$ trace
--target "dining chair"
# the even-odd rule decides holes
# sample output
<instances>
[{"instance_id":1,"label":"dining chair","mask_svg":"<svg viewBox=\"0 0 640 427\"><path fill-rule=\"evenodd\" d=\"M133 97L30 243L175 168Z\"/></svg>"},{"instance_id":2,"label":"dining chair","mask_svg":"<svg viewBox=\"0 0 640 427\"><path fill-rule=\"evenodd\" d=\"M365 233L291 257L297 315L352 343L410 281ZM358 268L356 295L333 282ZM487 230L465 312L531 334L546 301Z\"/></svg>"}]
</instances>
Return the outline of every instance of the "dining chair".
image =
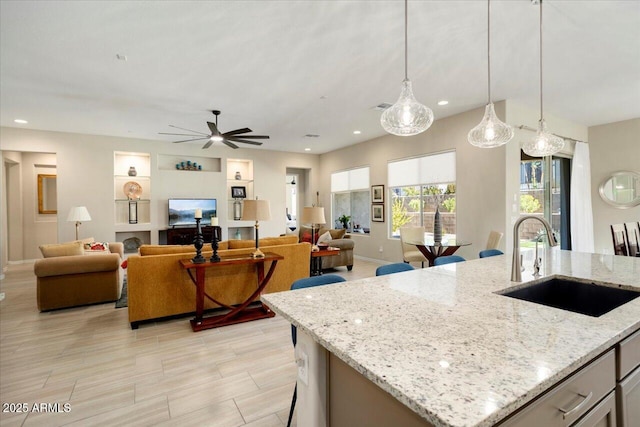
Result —
<instances>
[{"instance_id":1,"label":"dining chair","mask_svg":"<svg viewBox=\"0 0 640 427\"><path fill-rule=\"evenodd\" d=\"M479 258L483 258L495 256L504 254L503 252L497 249L487 249L479 252Z\"/></svg>"},{"instance_id":2,"label":"dining chair","mask_svg":"<svg viewBox=\"0 0 640 427\"><path fill-rule=\"evenodd\" d=\"M503 233L494 230L489 233L489 234L487 242L486 247L485 249L489 250L490 249L497 249L501 240L503 236Z\"/></svg>"},{"instance_id":3,"label":"dining chair","mask_svg":"<svg viewBox=\"0 0 640 427\"><path fill-rule=\"evenodd\" d=\"M640 256L640 223L636 222L624 223L626 235L628 248L628 255L636 257Z\"/></svg>"},{"instance_id":4,"label":"dining chair","mask_svg":"<svg viewBox=\"0 0 640 427\"><path fill-rule=\"evenodd\" d=\"M327 275L316 276L299 279L293 282L291 286L291 290L294 290L331 284L338 283L347 281L343 277L333 274L325 274ZM292 419L297 398L297 382L296 382L292 399L288 420L287 427L291 426ZM295 326L291 325L291 335L294 348L297 342L297 330Z\"/></svg>"},{"instance_id":5,"label":"dining chair","mask_svg":"<svg viewBox=\"0 0 640 427\"><path fill-rule=\"evenodd\" d=\"M462 262L466 261L463 257L456 255L451 255L449 256L445 256L437 257L434 261L434 266L444 265L446 264Z\"/></svg>"},{"instance_id":6,"label":"dining chair","mask_svg":"<svg viewBox=\"0 0 640 427\"><path fill-rule=\"evenodd\" d=\"M624 224L613 224L610 226L611 230L614 250L614 255L621 255L628 256L628 246Z\"/></svg>"},{"instance_id":7,"label":"dining chair","mask_svg":"<svg viewBox=\"0 0 640 427\"><path fill-rule=\"evenodd\" d=\"M394 263L380 266L376 269L375 275L378 276L386 275L400 272L414 270L414 267L407 263Z\"/></svg>"},{"instance_id":8,"label":"dining chair","mask_svg":"<svg viewBox=\"0 0 640 427\"><path fill-rule=\"evenodd\" d=\"M408 241L421 241L424 239L425 227L400 227L400 238L403 255L403 260L405 263L416 262L420 262L423 269L424 267L424 262L429 262L426 258L415 245L405 243Z\"/></svg>"}]
</instances>

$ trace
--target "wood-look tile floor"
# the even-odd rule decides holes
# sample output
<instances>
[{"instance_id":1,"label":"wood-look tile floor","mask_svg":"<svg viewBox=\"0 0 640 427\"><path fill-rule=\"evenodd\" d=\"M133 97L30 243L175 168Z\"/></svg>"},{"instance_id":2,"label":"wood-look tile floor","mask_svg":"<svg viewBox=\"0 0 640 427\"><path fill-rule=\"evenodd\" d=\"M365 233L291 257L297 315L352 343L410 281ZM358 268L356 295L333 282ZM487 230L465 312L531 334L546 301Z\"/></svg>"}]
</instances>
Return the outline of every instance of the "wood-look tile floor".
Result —
<instances>
[{"instance_id":1,"label":"wood-look tile floor","mask_svg":"<svg viewBox=\"0 0 640 427\"><path fill-rule=\"evenodd\" d=\"M39 313L36 306L36 283L32 264L11 265L0 283L0 291L6 294L0 304L0 426L211 426L228 427L241 426L266 427L286 425L296 374L289 324L279 316L272 318L193 333L187 318L141 325L138 330L130 330L126 309L117 309L110 303ZM374 276L377 263L357 259L351 273L344 267L329 271L350 280ZM36 412L33 404L49 404L48 411ZM59 412L51 412L55 404L59 404ZM27 412L16 412L26 404Z\"/></svg>"}]
</instances>

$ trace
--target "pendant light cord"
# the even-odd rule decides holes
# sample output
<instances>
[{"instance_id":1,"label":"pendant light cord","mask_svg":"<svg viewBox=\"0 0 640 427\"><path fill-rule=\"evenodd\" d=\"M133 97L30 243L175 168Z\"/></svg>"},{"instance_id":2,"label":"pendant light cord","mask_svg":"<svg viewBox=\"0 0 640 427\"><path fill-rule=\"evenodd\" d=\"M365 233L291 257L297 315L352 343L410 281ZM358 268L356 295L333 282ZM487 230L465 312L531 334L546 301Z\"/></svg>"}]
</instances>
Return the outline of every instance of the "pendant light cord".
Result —
<instances>
[{"instance_id":1,"label":"pendant light cord","mask_svg":"<svg viewBox=\"0 0 640 427\"><path fill-rule=\"evenodd\" d=\"M540 121L544 120L543 119L543 82L542 47L542 8L543 0L540 0L539 17L539 38L540 68Z\"/></svg>"},{"instance_id":2,"label":"pendant light cord","mask_svg":"<svg viewBox=\"0 0 640 427\"><path fill-rule=\"evenodd\" d=\"M491 102L491 70L490 47L490 0L487 0L487 41L488 63L488 104L492 103Z\"/></svg>"},{"instance_id":3,"label":"pendant light cord","mask_svg":"<svg viewBox=\"0 0 640 427\"><path fill-rule=\"evenodd\" d=\"M408 80L408 71L407 73L408 65L408 29L407 31L408 23L408 11L407 13L408 5L408 0L405 0L405 35L405 80Z\"/></svg>"}]
</instances>

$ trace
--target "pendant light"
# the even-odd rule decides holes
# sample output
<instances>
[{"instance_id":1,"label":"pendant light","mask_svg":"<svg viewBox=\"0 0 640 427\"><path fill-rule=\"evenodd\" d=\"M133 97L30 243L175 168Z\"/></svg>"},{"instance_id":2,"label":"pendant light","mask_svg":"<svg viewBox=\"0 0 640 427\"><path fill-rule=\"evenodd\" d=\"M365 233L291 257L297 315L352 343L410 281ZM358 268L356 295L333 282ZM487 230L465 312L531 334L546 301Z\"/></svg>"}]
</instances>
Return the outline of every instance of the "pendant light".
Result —
<instances>
[{"instance_id":1,"label":"pendant light","mask_svg":"<svg viewBox=\"0 0 640 427\"><path fill-rule=\"evenodd\" d=\"M543 115L543 93L542 38L542 0L539 0L539 9L540 55L540 119L538 125L538 129L534 138L524 143L522 149L528 155L534 157L543 157L552 155L561 150L564 146L564 140L553 134L548 132Z\"/></svg>"},{"instance_id":2,"label":"pendant light","mask_svg":"<svg viewBox=\"0 0 640 427\"><path fill-rule=\"evenodd\" d=\"M405 0L405 78L402 83L401 94L395 104L385 110L381 116L381 126L389 133L400 136L409 136L418 134L426 130L431 126L434 117L432 110L418 102L413 95L411 82L408 78L407 73L408 54L407 39L407 28L408 24L407 9L407 0Z\"/></svg>"},{"instance_id":3,"label":"pendant light","mask_svg":"<svg viewBox=\"0 0 640 427\"><path fill-rule=\"evenodd\" d=\"M490 0L487 0L487 25L488 31L487 35L488 91L488 101L482 121L468 133L468 141L473 145L482 148L494 148L505 144L514 137L514 131L513 127L501 121L497 116L491 99L490 46Z\"/></svg>"}]
</instances>

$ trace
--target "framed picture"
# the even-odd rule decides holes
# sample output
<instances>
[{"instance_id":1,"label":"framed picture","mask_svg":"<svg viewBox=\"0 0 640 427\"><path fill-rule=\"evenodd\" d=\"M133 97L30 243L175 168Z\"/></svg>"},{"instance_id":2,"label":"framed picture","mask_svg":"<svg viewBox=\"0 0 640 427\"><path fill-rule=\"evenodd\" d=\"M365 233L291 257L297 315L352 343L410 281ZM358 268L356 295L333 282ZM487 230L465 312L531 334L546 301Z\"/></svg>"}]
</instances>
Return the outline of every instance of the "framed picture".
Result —
<instances>
[{"instance_id":1,"label":"framed picture","mask_svg":"<svg viewBox=\"0 0 640 427\"><path fill-rule=\"evenodd\" d=\"M246 187L242 186L232 186L231 189L231 197L234 198L246 198Z\"/></svg>"},{"instance_id":2,"label":"framed picture","mask_svg":"<svg viewBox=\"0 0 640 427\"><path fill-rule=\"evenodd\" d=\"M372 204L372 221L377 222L384 222L384 204Z\"/></svg>"},{"instance_id":3,"label":"framed picture","mask_svg":"<svg viewBox=\"0 0 640 427\"><path fill-rule=\"evenodd\" d=\"M384 203L384 185L375 185L371 187L371 195L372 203Z\"/></svg>"}]
</instances>

